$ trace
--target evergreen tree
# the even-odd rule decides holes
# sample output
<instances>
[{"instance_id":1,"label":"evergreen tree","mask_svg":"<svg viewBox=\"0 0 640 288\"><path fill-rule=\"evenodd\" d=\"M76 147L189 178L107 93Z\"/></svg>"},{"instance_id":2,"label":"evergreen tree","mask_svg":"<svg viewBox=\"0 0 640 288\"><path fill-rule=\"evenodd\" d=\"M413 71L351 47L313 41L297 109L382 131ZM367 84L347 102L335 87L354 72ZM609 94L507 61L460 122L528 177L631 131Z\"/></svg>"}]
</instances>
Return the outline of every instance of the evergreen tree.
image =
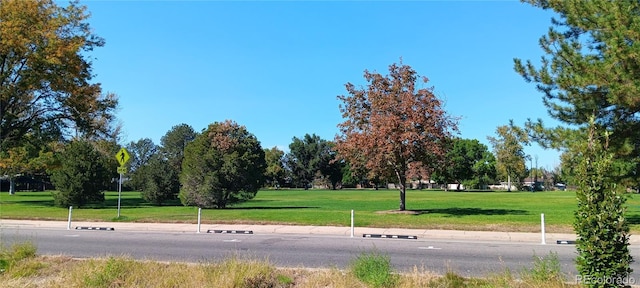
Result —
<instances>
[{"instance_id":1,"label":"evergreen tree","mask_svg":"<svg viewBox=\"0 0 640 288\"><path fill-rule=\"evenodd\" d=\"M262 187L266 165L264 151L255 136L247 131L245 127L228 120L221 123L217 122L210 125L208 129L199 135L186 146L180 179L182 186L180 193L180 199L184 205L193 205L204 208L224 208L229 205L246 201L252 199Z\"/></svg>"},{"instance_id":2,"label":"evergreen tree","mask_svg":"<svg viewBox=\"0 0 640 288\"><path fill-rule=\"evenodd\" d=\"M617 1L600 0L586 1L565 1L527 0L526 2L543 9L552 9L560 17L552 19L552 26L547 34L540 39L540 45L547 56L543 56L539 68L532 62L515 59L515 69L528 82L536 83L537 89L544 94L543 101L551 116L570 127L544 128L542 121L528 123L530 130L534 132L535 139L543 146L566 149L567 138L575 138L571 134L588 125L589 119L593 116L597 125L611 132L609 147L614 156L613 163L623 170L616 174L617 181L625 180L628 185L635 186L639 184L636 176L640 170L640 99L639 95L640 83L637 79L640 74L640 63L637 56L640 52L640 2L627 0ZM586 139L584 128L582 139Z\"/></svg>"},{"instance_id":3,"label":"evergreen tree","mask_svg":"<svg viewBox=\"0 0 640 288\"><path fill-rule=\"evenodd\" d=\"M515 69L525 80L537 83L537 87L544 95L543 100L551 115L570 127L546 129L541 121L528 123L537 141L546 146L566 149L580 163L574 174L580 187L575 225L578 236L578 269L583 276L596 277L598 283L592 283L591 287L609 287L626 286L622 283L605 281L629 275L631 258L628 249L628 238L624 210L624 196L620 195L623 185L637 186L640 158L640 82L637 77L640 73L640 2L629 0L612 1L606 0L570 1L528 0L527 2L542 9L551 9L560 16L552 21L552 26L548 33L540 39L541 47L548 56L542 58L540 67L536 67L530 60L525 63L515 58ZM564 135L573 135L572 139L586 139L576 145L567 145ZM606 131L605 143L598 142L596 131Z\"/></svg>"},{"instance_id":4,"label":"evergreen tree","mask_svg":"<svg viewBox=\"0 0 640 288\"><path fill-rule=\"evenodd\" d=\"M155 205L161 205L167 201L176 199L180 189L179 175L177 170L172 167L169 161L158 154L154 154L149 160L145 166L144 181L144 187L142 191L142 198Z\"/></svg>"},{"instance_id":5,"label":"evergreen tree","mask_svg":"<svg viewBox=\"0 0 640 288\"><path fill-rule=\"evenodd\" d=\"M51 179L57 191L53 192L54 201L56 205L61 207L74 206L81 207L88 203L96 202L100 203L104 201L104 196L103 192L108 186L112 173L109 168L110 159L96 150L89 142L79 140L75 140L68 144L65 150L58 155L58 160L60 165L52 174Z\"/></svg>"}]
</instances>

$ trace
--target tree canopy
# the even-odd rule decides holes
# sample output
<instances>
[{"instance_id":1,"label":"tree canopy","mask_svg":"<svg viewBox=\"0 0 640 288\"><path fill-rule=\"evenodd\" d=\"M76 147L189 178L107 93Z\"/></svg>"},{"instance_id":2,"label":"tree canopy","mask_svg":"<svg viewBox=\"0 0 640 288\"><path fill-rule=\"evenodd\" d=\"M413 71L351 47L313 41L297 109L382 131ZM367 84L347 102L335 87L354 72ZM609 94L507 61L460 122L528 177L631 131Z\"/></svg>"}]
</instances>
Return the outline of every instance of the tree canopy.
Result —
<instances>
[{"instance_id":1,"label":"tree canopy","mask_svg":"<svg viewBox=\"0 0 640 288\"><path fill-rule=\"evenodd\" d=\"M441 169L436 169L433 177L446 184L454 182L458 184L458 191L460 188L460 184L464 184L470 188L479 188L484 189L496 178L495 157L489 151L487 146L474 139L468 139L454 138L445 156L444 165L441 165Z\"/></svg>"},{"instance_id":2,"label":"tree canopy","mask_svg":"<svg viewBox=\"0 0 640 288\"><path fill-rule=\"evenodd\" d=\"M457 128L457 121L446 113L441 100L434 95L433 88L419 88L419 78L424 85L428 82L426 77L420 77L409 65L395 64L389 65L389 75L384 76L378 73L364 72L364 78L368 83L367 87L358 88L352 83L345 84L348 95L337 96L341 102L340 110L345 121L338 125L341 134L336 137L336 148L340 156L348 161L354 171L364 167L373 175L386 179L395 179L400 191L400 210L405 210L405 186L407 179L413 177L426 178L437 164L441 162L445 153L445 142Z\"/></svg>"},{"instance_id":3,"label":"tree canopy","mask_svg":"<svg viewBox=\"0 0 640 288\"><path fill-rule=\"evenodd\" d=\"M535 82L538 90L544 94L543 101L551 116L569 126L550 129L544 129L542 121L528 123L540 144L557 148L568 149L564 140L567 133L579 132L586 135L586 128L593 115L595 125L611 132L610 139L610 148L614 155L614 162L621 161L632 164L624 171L619 176L623 178L637 178L640 154L640 83L637 79L640 74L640 66L637 56L640 52L640 3L636 1L609 1L605 0L589 1L564 1L530 0L524 1L542 9L551 9L559 15L552 20L552 25L548 33L540 38L540 46L547 55L542 57L539 66L529 60L514 59L516 71L528 82Z\"/></svg>"},{"instance_id":4,"label":"tree canopy","mask_svg":"<svg viewBox=\"0 0 640 288\"><path fill-rule=\"evenodd\" d=\"M100 84L91 83L92 75L91 63L86 54L96 47L103 46L104 40L94 34L86 21L89 16L84 7L72 2L66 7L59 7L53 0L7 0L0 2L0 149L4 151L9 148L19 146L24 136L43 129L55 134L89 137L102 136L113 132L113 112L118 102L114 94L102 94Z\"/></svg>"},{"instance_id":5,"label":"tree canopy","mask_svg":"<svg viewBox=\"0 0 640 288\"><path fill-rule=\"evenodd\" d=\"M496 160L496 166L499 177L503 180L507 180L508 191L511 191L511 179L515 179L517 184L520 185L521 181L526 175L526 167L525 160L527 156L523 151L523 144L529 144L529 138L526 131L514 125L512 120L510 124L497 127L496 131L497 137L488 137L488 139L492 144Z\"/></svg>"},{"instance_id":6,"label":"tree canopy","mask_svg":"<svg viewBox=\"0 0 640 288\"><path fill-rule=\"evenodd\" d=\"M306 134L301 138L294 137L289 147L290 151L285 157L285 163L291 172L295 183L307 189L317 176L326 177L331 182L331 177L335 177L335 165L331 162L335 157L331 147L333 145L328 141L314 134Z\"/></svg>"},{"instance_id":7,"label":"tree canopy","mask_svg":"<svg viewBox=\"0 0 640 288\"><path fill-rule=\"evenodd\" d=\"M265 173L265 178L266 184L270 185L276 188L280 187L285 180L287 173L284 166L283 161L285 153L277 147L273 147L269 149L264 149L265 156L265 160L267 165Z\"/></svg>"},{"instance_id":8,"label":"tree canopy","mask_svg":"<svg viewBox=\"0 0 640 288\"><path fill-rule=\"evenodd\" d=\"M189 142L193 141L198 134L194 130L190 125L182 123L174 126L161 138L160 143L161 148L160 149L164 156L169 160L170 164L180 171L184 155L185 148Z\"/></svg>"},{"instance_id":9,"label":"tree canopy","mask_svg":"<svg viewBox=\"0 0 640 288\"><path fill-rule=\"evenodd\" d=\"M266 166L264 151L256 137L243 127L232 121L228 120L224 122L216 122L211 125L186 146L180 179L182 186L179 197L184 205L193 205L204 208L224 208L230 205L254 198L263 183Z\"/></svg>"}]
</instances>

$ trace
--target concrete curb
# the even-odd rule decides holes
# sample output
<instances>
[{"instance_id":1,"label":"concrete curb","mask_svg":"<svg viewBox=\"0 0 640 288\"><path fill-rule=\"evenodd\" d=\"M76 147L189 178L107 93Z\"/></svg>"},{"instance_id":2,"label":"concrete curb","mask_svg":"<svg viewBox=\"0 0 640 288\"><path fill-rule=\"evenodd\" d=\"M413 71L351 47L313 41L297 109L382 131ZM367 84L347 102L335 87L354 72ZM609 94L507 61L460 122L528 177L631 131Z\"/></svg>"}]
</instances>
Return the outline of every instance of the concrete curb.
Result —
<instances>
[{"instance_id":1,"label":"concrete curb","mask_svg":"<svg viewBox=\"0 0 640 288\"><path fill-rule=\"evenodd\" d=\"M385 228L355 227L354 234L360 237L365 234L392 235L410 235L422 239L462 241L519 242L542 243L541 233L509 232L480 231L440 230L416 229ZM349 227L323 226L304 226L225 224L202 224L203 231L211 230L244 231L251 231L257 234L296 234L349 236L351 231ZM191 233L196 233L198 229L197 224L189 223L149 223L127 222L93 222L79 221L73 222L74 226L87 227L110 227L119 231ZM67 229L68 222L62 221L24 220L0 219L0 228L7 227L15 227L61 229ZM577 235L562 233L545 233L545 243L552 243L558 241L575 241ZM630 244L640 245L640 235L631 235Z\"/></svg>"}]
</instances>

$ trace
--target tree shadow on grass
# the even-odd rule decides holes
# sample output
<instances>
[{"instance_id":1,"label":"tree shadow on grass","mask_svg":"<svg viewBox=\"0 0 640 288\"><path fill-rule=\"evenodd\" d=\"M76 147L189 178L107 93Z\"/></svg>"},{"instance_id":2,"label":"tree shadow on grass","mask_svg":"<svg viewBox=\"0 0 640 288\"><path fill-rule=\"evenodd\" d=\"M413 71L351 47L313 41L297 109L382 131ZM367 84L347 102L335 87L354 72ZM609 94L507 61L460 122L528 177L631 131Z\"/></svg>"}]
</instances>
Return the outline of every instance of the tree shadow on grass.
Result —
<instances>
[{"instance_id":1,"label":"tree shadow on grass","mask_svg":"<svg viewBox=\"0 0 640 288\"><path fill-rule=\"evenodd\" d=\"M223 209L228 210L272 210L293 209L308 209L319 208L321 207L313 206L271 206L273 207L267 206L256 206L254 207L228 207Z\"/></svg>"},{"instance_id":2,"label":"tree shadow on grass","mask_svg":"<svg viewBox=\"0 0 640 288\"><path fill-rule=\"evenodd\" d=\"M10 202L6 202L8 205L8 203L24 205L39 206L53 207L54 205L54 201L52 200L25 200L23 201Z\"/></svg>"},{"instance_id":3,"label":"tree shadow on grass","mask_svg":"<svg viewBox=\"0 0 640 288\"><path fill-rule=\"evenodd\" d=\"M627 222L632 225L636 225L640 224L640 215L636 214L632 215L627 215L626 218Z\"/></svg>"},{"instance_id":4,"label":"tree shadow on grass","mask_svg":"<svg viewBox=\"0 0 640 288\"><path fill-rule=\"evenodd\" d=\"M504 209L494 209L472 208L443 208L427 209L409 210L415 212L415 215L428 214L444 214L450 217L457 217L479 215L491 216L502 215L529 215L530 213L524 210Z\"/></svg>"}]
</instances>

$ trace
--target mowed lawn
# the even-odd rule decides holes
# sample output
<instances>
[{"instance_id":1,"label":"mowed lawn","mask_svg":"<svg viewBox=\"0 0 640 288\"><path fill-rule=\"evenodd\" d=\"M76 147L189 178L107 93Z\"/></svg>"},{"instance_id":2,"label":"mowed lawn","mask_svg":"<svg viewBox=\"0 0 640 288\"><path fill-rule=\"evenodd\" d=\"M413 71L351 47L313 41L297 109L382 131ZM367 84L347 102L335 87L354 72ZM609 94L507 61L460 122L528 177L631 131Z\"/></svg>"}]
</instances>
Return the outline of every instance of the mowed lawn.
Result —
<instances>
[{"instance_id":1,"label":"mowed lawn","mask_svg":"<svg viewBox=\"0 0 640 288\"><path fill-rule=\"evenodd\" d=\"M261 190L253 200L225 209L202 209L202 223L240 223L350 226L350 211L355 210L355 226L362 227L475 230L508 231L524 231L535 232L540 230L541 213L545 213L546 231L551 232L572 232L573 213L576 207L575 192L567 191L545 192L463 192L428 190L407 190L407 211L401 213L397 210L399 206L399 192L395 190L313 190ZM151 205L143 200L138 192L122 192L120 218L116 218L118 192L106 192L107 201L102 205L79 208L74 207L72 215L74 221L87 221L183 222L197 223L197 208L183 206L177 201L160 207ZM50 192L20 192L12 196L3 191L0 195L0 219L28 219L67 220L68 208L55 207ZM634 232L640 231L640 195L629 194L627 204L628 208L627 217Z\"/></svg>"}]
</instances>

